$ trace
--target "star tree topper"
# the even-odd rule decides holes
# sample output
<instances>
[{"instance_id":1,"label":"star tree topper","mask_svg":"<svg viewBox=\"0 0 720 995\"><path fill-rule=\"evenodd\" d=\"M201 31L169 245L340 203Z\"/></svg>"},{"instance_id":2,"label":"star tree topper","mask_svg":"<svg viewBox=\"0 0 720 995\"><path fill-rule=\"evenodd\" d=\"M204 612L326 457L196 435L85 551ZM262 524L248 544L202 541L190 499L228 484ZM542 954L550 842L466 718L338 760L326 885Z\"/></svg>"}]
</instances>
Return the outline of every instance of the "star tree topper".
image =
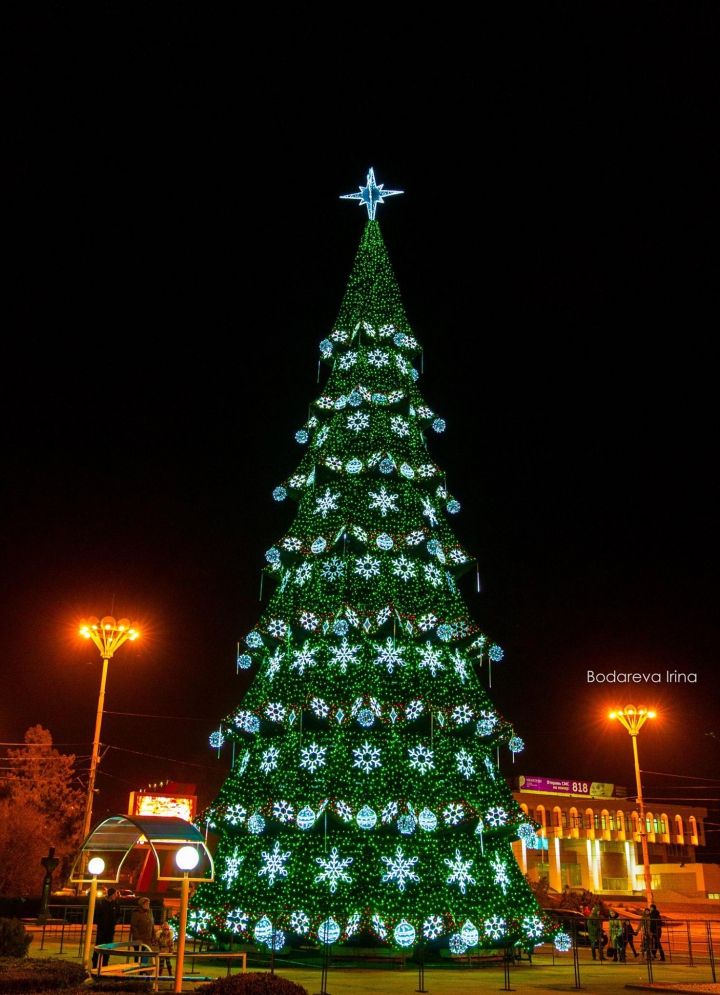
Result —
<instances>
[{"instance_id":1,"label":"star tree topper","mask_svg":"<svg viewBox=\"0 0 720 995\"><path fill-rule=\"evenodd\" d=\"M357 200L360 207L364 204L367 208L369 218L374 221L376 208L378 203L384 203L384 198L390 196L402 194L404 191L394 190L383 190L384 184L377 185L375 179L374 170L371 166L367 175L367 186L359 188L360 192L353 194L341 196L340 199L348 199Z\"/></svg>"}]
</instances>

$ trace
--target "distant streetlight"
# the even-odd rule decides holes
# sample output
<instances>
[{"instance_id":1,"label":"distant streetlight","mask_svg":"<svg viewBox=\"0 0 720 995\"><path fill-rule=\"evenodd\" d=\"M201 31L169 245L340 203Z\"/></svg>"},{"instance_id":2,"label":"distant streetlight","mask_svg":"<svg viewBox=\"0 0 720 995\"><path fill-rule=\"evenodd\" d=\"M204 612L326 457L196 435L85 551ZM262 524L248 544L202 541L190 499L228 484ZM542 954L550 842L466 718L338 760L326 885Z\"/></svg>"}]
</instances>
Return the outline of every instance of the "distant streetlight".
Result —
<instances>
[{"instance_id":1,"label":"distant streetlight","mask_svg":"<svg viewBox=\"0 0 720 995\"><path fill-rule=\"evenodd\" d=\"M637 743L637 737L646 720L656 718L656 713L643 707L638 708L633 705L627 705L623 708L615 710L608 715L612 719L617 718L629 732L632 739L640 820L640 832L644 871L644 877L647 906L652 904L653 899L647 837L647 829L645 817Z\"/></svg>"},{"instance_id":2,"label":"distant streetlight","mask_svg":"<svg viewBox=\"0 0 720 995\"><path fill-rule=\"evenodd\" d=\"M91 881L87 915L86 930L83 954L83 967L88 970L90 962L90 951L92 944L92 937L94 914L97 891L97 879L98 875L102 874L105 868L105 863L103 859L99 857L94 857L89 860L87 869L91 875Z\"/></svg>"},{"instance_id":3,"label":"distant streetlight","mask_svg":"<svg viewBox=\"0 0 720 995\"><path fill-rule=\"evenodd\" d=\"M102 620L92 617L85 621L81 622L80 633L84 638L92 640L100 651L103 661L103 668L99 696L88 784L88 790L83 830L83 839L90 833L95 782L99 757L100 735L103 712L108 662L118 648L127 640L135 641L140 635L136 624L124 618L117 621L111 616L106 616Z\"/></svg>"},{"instance_id":4,"label":"distant streetlight","mask_svg":"<svg viewBox=\"0 0 720 995\"><path fill-rule=\"evenodd\" d=\"M177 952L175 976L174 993L182 992L184 965L184 956L186 936L187 917L189 894L189 872L195 869L199 861L200 856L196 848L188 845L180 848L175 855L175 861L178 867L183 873L181 888L181 900Z\"/></svg>"}]
</instances>

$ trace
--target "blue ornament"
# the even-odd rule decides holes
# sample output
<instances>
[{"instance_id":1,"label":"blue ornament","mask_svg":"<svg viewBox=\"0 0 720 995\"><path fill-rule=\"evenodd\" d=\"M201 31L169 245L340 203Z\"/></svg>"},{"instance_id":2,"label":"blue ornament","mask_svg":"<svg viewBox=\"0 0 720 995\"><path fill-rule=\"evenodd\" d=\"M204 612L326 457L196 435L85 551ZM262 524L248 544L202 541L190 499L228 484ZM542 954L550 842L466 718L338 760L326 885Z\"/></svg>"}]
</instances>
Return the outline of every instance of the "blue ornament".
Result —
<instances>
[{"instance_id":1,"label":"blue ornament","mask_svg":"<svg viewBox=\"0 0 720 995\"><path fill-rule=\"evenodd\" d=\"M435 555L440 552L442 552L442 545L438 540L434 539L430 539L426 545L427 550L430 555Z\"/></svg>"},{"instance_id":2,"label":"blue ornament","mask_svg":"<svg viewBox=\"0 0 720 995\"><path fill-rule=\"evenodd\" d=\"M536 848L537 836L535 829L528 823L523 823L517 827L517 836L530 848Z\"/></svg>"},{"instance_id":3,"label":"blue ornament","mask_svg":"<svg viewBox=\"0 0 720 995\"><path fill-rule=\"evenodd\" d=\"M432 427L437 433L441 433L445 431L446 426L446 422L441 418L436 418L432 423Z\"/></svg>"},{"instance_id":4,"label":"blue ornament","mask_svg":"<svg viewBox=\"0 0 720 995\"><path fill-rule=\"evenodd\" d=\"M464 943L469 947L473 947L477 945L479 940L479 931L470 920L467 920L462 927L460 935Z\"/></svg>"},{"instance_id":5,"label":"blue ornament","mask_svg":"<svg viewBox=\"0 0 720 995\"><path fill-rule=\"evenodd\" d=\"M211 747L217 749L221 748L225 740L223 733L219 729L210 734L209 738L209 742Z\"/></svg>"},{"instance_id":6,"label":"blue ornament","mask_svg":"<svg viewBox=\"0 0 720 995\"><path fill-rule=\"evenodd\" d=\"M451 625L446 624L442 624L438 626L436 631L439 639L445 642L447 642L451 640L453 634L453 630Z\"/></svg>"},{"instance_id":7,"label":"blue ornament","mask_svg":"<svg viewBox=\"0 0 720 995\"><path fill-rule=\"evenodd\" d=\"M401 348L407 344L407 336L403 333L399 332L394 335L393 340L394 344L398 347Z\"/></svg>"},{"instance_id":8,"label":"blue ornament","mask_svg":"<svg viewBox=\"0 0 720 995\"><path fill-rule=\"evenodd\" d=\"M412 835L415 831L417 824L417 822L412 815L403 815L398 818L397 825L399 832L404 835Z\"/></svg>"},{"instance_id":9,"label":"blue ornament","mask_svg":"<svg viewBox=\"0 0 720 995\"><path fill-rule=\"evenodd\" d=\"M314 540L311 546L311 551L317 554L322 552L327 547L327 543L324 537L319 537Z\"/></svg>"},{"instance_id":10,"label":"blue ornament","mask_svg":"<svg viewBox=\"0 0 720 995\"><path fill-rule=\"evenodd\" d=\"M286 937L285 939L285 934L282 930L278 930L271 933L271 936L265 942L268 947L276 952L281 951L285 945Z\"/></svg>"},{"instance_id":11,"label":"blue ornament","mask_svg":"<svg viewBox=\"0 0 720 995\"><path fill-rule=\"evenodd\" d=\"M258 922L255 927L254 932L255 939L260 943L266 943L271 937L273 933L272 923L267 916L263 916Z\"/></svg>"},{"instance_id":12,"label":"blue ornament","mask_svg":"<svg viewBox=\"0 0 720 995\"><path fill-rule=\"evenodd\" d=\"M380 472L384 474L388 474L392 473L395 469L395 464L392 459L386 457L380 462L379 466Z\"/></svg>"},{"instance_id":13,"label":"blue ornament","mask_svg":"<svg viewBox=\"0 0 720 995\"><path fill-rule=\"evenodd\" d=\"M363 465L361 461L356 458L354 458L348 462L345 467L346 471L351 474L356 474L362 471Z\"/></svg>"},{"instance_id":14,"label":"blue ornament","mask_svg":"<svg viewBox=\"0 0 720 995\"><path fill-rule=\"evenodd\" d=\"M467 945L464 941L460 933L455 933L450 937L449 944L451 953L455 955L461 955L465 953L467 949Z\"/></svg>"},{"instance_id":15,"label":"blue ornament","mask_svg":"<svg viewBox=\"0 0 720 995\"><path fill-rule=\"evenodd\" d=\"M276 547L272 547L266 552L265 557L267 562L272 564L276 564L280 562L281 556L280 552Z\"/></svg>"},{"instance_id":16,"label":"blue ornament","mask_svg":"<svg viewBox=\"0 0 720 995\"><path fill-rule=\"evenodd\" d=\"M250 669L252 662L252 658L247 654L242 654L237 657L237 669Z\"/></svg>"},{"instance_id":17,"label":"blue ornament","mask_svg":"<svg viewBox=\"0 0 720 995\"><path fill-rule=\"evenodd\" d=\"M257 631L252 631L246 638L246 643L249 647L254 648L260 648L263 644L263 640L261 636Z\"/></svg>"},{"instance_id":18,"label":"blue ornament","mask_svg":"<svg viewBox=\"0 0 720 995\"><path fill-rule=\"evenodd\" d=\"M321 923L318 929L318 937L321 943L328 945L335 943L339 937L341 932L340 927L334 919L331 917Z\"/></svg>"},{"instance_id":19,"label":"blue ornament","mask_svg":"<svg viewBox=\"0 0 720 995\"><path fill-rule=\"evenodd\" d=\"M274 489L272 493L273 498L277 501L280 502L285 500L287 496L287 491L285 487L279 486Z\"/></svg>"},{"instance_id":20,"label":"blue ornament","mask_svg":"<svg viewBox=\"0 0 720 995\"><path fill-rule=\"evenodd\" d=\"M374 393L371 398L372 402L380 406L383 406L387 404L387 396L382 393Z\"/></svg>"},{"instance_id":21,"label":"blue ornament","mask_svg":"<svg viewBox=\"0 0 720 995\"><path fill-rule=\"evenodd\" d=\"M295 438L298 443L303 444L307 443L309 436L308 432L304 429L300 429L295 434Z\"/></svg>"},{"instance_id":22,"label":"blue ornament","mask_svg":"<svg viewBox=\"0 0 720 995\"><path fill-rule=\"evenodd\" d=\"M254 813L248 820L247 824L248 830L251 834L256 835L260 834L264 831L265 825L265 819L258 813Z\"/></svg>"},{"instance_id":23,"label":"blue ornament","mask_svg":"<svg viewBox=\"0 0 720 995\"><path fill-rule=\"evenodd\" d=\"M438 820L436 815L426 807L419 813L418 821L421 828L425 831L431 831L435 830L438 824Z\"/></svg>"},{"instance_id":24,"label":"blue ornament","mask_svg":"<svg viewBox=\"0 0 720 995\"><path fill-rule=\"evenodd\" d=\"M321 353L324 358L328 358L332 354L333 350L333 344L330 340L326 338L320 342L319 348Z\"/></svg>"},{"instance_id":25,"label":"blue ornament","mask_svg":"<svg viewBox=\"0 0 720 995\"><path fill-rule=\"evenodd\" d=\"M502 660L504 656L504 652L500 646L493 644L490 648L488 654L490 660L494 662L498 662Z\"/></svg>"},{"instance_id":26,"label":"blue ornament","mask_svg":"<svg viewBox=\"0 0 720 995\"><path fill-rule=\"evenodd\" d=\"M366 804L361 808L356 817L357 824L361 829L368 830L374 828L377 822L377 816L373 809Z\"/></svg>"},{"instance_id":27,"label":"blue ornament","mask_svg":"<svg viewBox=\"0 0 720 995\"><path fill-rule=\"evenodd\" d=\"M414 478L415 472L413 468L409 464L403 463L400 468L400 472L405 478L410 479Z\"/></svg>"},{"instance_id":28,"label":"blue ornament","mask_svg":"<svg viewBox=\"0 0 720 995\"><path fill-rule=\"evenodd\" d=\"M362 403L362 395L356 391L353 391L348 397L348 403L353 407L359 407Z\"/></svg>"},{"instance_id":29,"label":"blue ornament","mask_svg":"<svg viewBox=\"0 0 720 995\"><path fill-rule=\"evenodd\" d=\"M457 514L461 509L461 505L457 500L453 499L448 502L446 506L447 511L451 514Z\"/></svg>"},{"instance_id":30,"label":"blue ornament","mask_svg":"<svg viewBox=\"0 0 720 995\"><path fill-rule=\"evenodd\" d=\"M519 737L514 736L510 739L508 744L509 748L512 753L516 754L523 751L525 746L524 741Z\"/></svg>"},{"instance_id":31,"label":"blue ornament","mask_svg":"<svg viewBox=\"0 0 720 995\"><path fill-rule=\"evenodd\" d=\"M347 621L342 619L336 621L333 625L333 631L336 635L341 636L346 635L349 629L349 625Z\"/></svg>"},{"instance_id":32,"label":"blue ornament","mask_svg":"<svg viewBox=\"0 0 720 995\"><path fill-rule=\"evenodd\" d=\"M572 947L572 940L569 934L563 931L561 931L555 935L554 943L556 948L559 952L568 952Z\"/></svg>"},{"instance_id":33,"label":"blue ornament","mask_svg":"<svg viewBox=\"0 0 720 995\"><path fill-rule=\"evenodd\" d=\"M382 550L387 551L393 548L394 542L392 538L388 534L383 533L377 537L376 542L377 546Z\"/></svg>"},{"instance_id":34,"label":"blue ornament","mask_svg":"<svg viewBox=\"0 0 720 995\"><path fill-rule=\"evenodd\" d=\"M365 708L358 711L357 720L358 724L366 728L373 726L375 721L375 717L371 709Z\"/></svg>"},{"instance_id":35,"label":"blue ornament","mask_svg":"<svg viewBox=\"0 0 720 995\"><path fill-rule=\"evenodd\" d=\"M314 811L308 806L307 806L300 810L297 816L297 825L302 830L308 830L314 825L316 818Z\"/></svg>"},{"instance_id":36,"label":"blue ornament","mask_svg":"<svg viewBox=\"0 0 720 995\"><path fill-rule=\"evenodd\" d=\"M413 366L411 369L411 376L413 380L413 381L417 381L419 378L419 372Z\"/></svg>"},{"instance_id":37,"label":"blue ornament","mask_svg":"<svg viewBox=\"0 0 720 995\"><path fill-rule=\"evenodd\" d=\"M416 931L413 926L403 918L395 928L393 934L396 943L401 947L409 947L413 945L416 937Z\"/></svg>"},{"instance_id":38,"label":"blue ornament","mask_svg":"<svg viewBox=\"0 0 720 995\"><path fill-rule=\"evenodd\" d=\"M333 407L337 410L341 410L345 408L348 402L348 399L346 395L340 395L336 400Z\"/></svg>"}]
</instances>

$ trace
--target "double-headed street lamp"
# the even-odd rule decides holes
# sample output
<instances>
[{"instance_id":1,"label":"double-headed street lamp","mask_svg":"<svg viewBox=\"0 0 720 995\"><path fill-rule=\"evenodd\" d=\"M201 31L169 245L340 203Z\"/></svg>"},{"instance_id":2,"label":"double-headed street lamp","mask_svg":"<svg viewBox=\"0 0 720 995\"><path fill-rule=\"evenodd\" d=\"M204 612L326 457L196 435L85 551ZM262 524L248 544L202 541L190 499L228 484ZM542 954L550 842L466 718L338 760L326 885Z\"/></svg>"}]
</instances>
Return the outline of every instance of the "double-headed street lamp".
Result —
<instances>
[{"instance_id":1,"label":"double-headed street lamp","mask_svg":"<svg viewBox=\"0 0 720 995\"><path fill-rule=\"evenodd\" d=\"M647 904L651 906L653 899L647 837L647 830L642 792L641 777L637 744L637 737L646 720L655 717L656 713L644 707L637 707L633 705L627 705L623 708L613 711L608 715L612 719L617 718L629 732L632 739L635 769L640 822L640 832L644 872L644 878Z\"/></svg>"},{"instance_id":2,"label":"double-headed street lamp","mask_svg":"<svg viewBox=\"0 0 720 995\"><path fill-rule=\"evenodd\" d=\"M106 616L102 620L92 617L85 621L81 622L80 633L84 638L92 640L100 651L103 661L103 667L98 704L88 784L88 791L83 830L83 839L88 836L91 826L93 801L96 775L99 758L100 736L103 712L108 662L118 648L127 640L135 641L140 635L136 624L124 618L117 621L111 616Z\"/></svg>"}]
</instances>

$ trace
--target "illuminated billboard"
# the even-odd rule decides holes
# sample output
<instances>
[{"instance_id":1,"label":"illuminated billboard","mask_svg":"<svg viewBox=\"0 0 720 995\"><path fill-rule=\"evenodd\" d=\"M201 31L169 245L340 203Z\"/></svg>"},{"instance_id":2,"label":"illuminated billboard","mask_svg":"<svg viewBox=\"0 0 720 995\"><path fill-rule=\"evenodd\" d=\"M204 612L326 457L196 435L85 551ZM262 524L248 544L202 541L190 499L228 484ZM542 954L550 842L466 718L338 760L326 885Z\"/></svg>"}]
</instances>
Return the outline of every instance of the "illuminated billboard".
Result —
<instances>
[{"instance_id":1,"label":"illuminated billboard","mask_svg":"<svg viewBox=\"0 0 720 995\"><path fill-rule=\"evenodd\" d=\"M182 795L166 793L138 792L130 792L128 815L149 816L176 817L191 822L195 816L197 801L197 795Z\"/></svg>"}]
</instances>

